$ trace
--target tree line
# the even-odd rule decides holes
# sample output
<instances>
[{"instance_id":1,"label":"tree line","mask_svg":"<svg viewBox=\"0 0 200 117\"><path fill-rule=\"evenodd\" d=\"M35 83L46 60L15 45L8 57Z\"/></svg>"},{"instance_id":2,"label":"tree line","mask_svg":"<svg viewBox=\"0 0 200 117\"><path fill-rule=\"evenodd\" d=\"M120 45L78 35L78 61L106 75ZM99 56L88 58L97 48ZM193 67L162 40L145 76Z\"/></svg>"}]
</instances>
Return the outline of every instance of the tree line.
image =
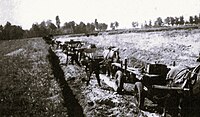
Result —
<instances>
[{"instance_id":1,"label":"tree line","mask_svg":"<svg viewBox=\"0 0 200 117\"><path fill-rule=\"evenodd\" d=\"M175 17L167 17L164 19L163 19L160 17L159 17L153 22L150 20L147 24L147 21L145 21L144 25L142 27L148 28L151 27L155 27L170 26L176 26L191 25L196 25L200 24L200 13L199 16L195 15L196 16L189 16L189 19L187 20L183 17L185 16ZM135 27L139 26L138 25L138 23L136 22L132 22L132 26Z\"/></svg>"},{"instance_id":2,"label":"tree line","mask_svg":"<svg viewBox=\"0 0 200 117\"><path fill-rule=\"evenodd\" d=\"M36 23L32 24L32 27L28 30L23 30L22 27L14 25L13 25L9 22L7 22L5 26L0 25L0 40L21 39L20 38L40 37L42 37L50 34L55 35L73 34L86 33L92 33L96 31L103 31L107 30L108 26L106 23L99 23L96 18L94 22L85 24L84 22L77 23L73 21L67 22L65 22L63 26L60 26L61 23L58 15L55 19L56 21L56 26L54 23L53 24L51 20L43 21L40 23Z\"/></svg>"},{"instance_id":3,"label":"tree line","mask_svg":"<svg viewBox=\"0 0 200 117\"><path fill-rule=\"evenodd\" d=\"M59 16L56 16L55 21L56 19L56 24L52 23L52 21L51 20L43 21L40 23L36 23L32 24L32 27L28 30L23 30L21 26L19 26L13 25L9 22L6 23L5 26L0 25L0 40L18 39L23 38L38 37L42 37L50 34L55 35L73 34L86 33L93 33L96 31L106 31L108 27L108 24L104 23L99 23L96 18L95 21L91 23L85 23L83 22L77 23L74 21L65 22L63 26L60 26L61 23L60 20ZM147 28L156 27L170 26L193 25L199 25L200 23L200 13L199 16L195 15L196 16L190 16L188 20L186 20L183 16L177 17L166 17L164 20L160 17L158 17L153 23L151 20L148 22L145 21L144 25L140 26L143 27ZM116 21L110 23L110 27L113 31L114 30L119 27L119 23ZM132 21L132 27L138 27L140 23Z\"/></svg>"},{"instance_id":4,"label":"tree line","mask_svg":"<svg viewBox=\"0 0 200 117\"><path fill-rule=\"evenodd\" d=\"M14 25L13 25L9 22L7 22L5 26L0 25L0 40L5 40L14 39L18 39L23 38L24 30L23 31L22 27Z\"/></svg>"}]
</instances>

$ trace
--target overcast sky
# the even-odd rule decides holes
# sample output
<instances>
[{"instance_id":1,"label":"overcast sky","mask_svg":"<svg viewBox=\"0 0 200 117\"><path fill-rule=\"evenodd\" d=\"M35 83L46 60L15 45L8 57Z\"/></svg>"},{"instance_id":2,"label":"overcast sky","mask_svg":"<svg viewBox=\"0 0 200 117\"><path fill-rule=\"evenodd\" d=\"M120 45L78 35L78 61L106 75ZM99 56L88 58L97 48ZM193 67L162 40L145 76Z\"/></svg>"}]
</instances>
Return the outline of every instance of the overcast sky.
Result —
<instances>
[{"instance_id":1,"label":"overcast sky","mask_svg":"<svg viewBox=\"0 0 200 117\"><path fill-rule=\"evenodd\" d=\"M179 16L183 15L187 21L190 15L199 15L200 11L200 0L0 0L0 24L4 25L8 20L12 24L19 25L23 27L23 29L29 29L33 23L37 22L39 23L43 21L47 21L49 18L55 24L55 17L58 15L61 21L61 26L65 22L74 21L78 24L81 20L85 23L89 23L94 22L95 19L102 23L107 23L109 26L111 22L118 21L119 23L119 28L131 28L131 21L136 21L142 23L146 22L144 21L154 20L158 17L166 18L168 16Z\"/></svg>"}]
</instances>

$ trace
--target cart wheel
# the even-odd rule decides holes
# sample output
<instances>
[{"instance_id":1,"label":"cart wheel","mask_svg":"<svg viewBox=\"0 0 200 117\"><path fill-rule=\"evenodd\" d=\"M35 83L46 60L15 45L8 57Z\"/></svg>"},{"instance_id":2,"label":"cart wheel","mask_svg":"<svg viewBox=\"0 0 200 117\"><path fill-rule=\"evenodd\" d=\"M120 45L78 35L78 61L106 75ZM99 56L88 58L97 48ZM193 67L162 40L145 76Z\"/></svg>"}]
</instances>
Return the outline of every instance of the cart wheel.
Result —
<instances>
[{"instance_id":1,"label":"cart wheel","mask_svg":"<svg viewBox=\"0 0 200 117\"><path fill-rule=\"evenodd\" d=\"M144 106L144 99L143 90L143 86L141 82L136 82L135 85L135 93L136 99L138 103L138 106L141 110Z\"/></svg>"},{"instance_id":2,"label":"cart wheel","mask_svg":"<svg viewBox=\"0 0 200 117\"><path fill-rule=\"evenodd\" d=\"M119 93L121 93L123 88L123 75L122 71L118 70L115 75L116 82L115 82L117 86L116 92L117 91Z\"/></svg>"}]
</instances>

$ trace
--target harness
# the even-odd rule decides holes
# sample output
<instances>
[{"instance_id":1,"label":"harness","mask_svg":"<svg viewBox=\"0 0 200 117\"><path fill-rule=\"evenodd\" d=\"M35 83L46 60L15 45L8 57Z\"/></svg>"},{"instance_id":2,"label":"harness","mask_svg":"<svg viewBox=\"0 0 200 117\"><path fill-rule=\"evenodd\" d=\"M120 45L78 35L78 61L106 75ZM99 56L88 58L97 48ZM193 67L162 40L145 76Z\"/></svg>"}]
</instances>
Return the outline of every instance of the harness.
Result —
<instances>
[{"instance_id":1,"label":"harness","mask_svg":"<svg viewBox=\"0 0 200 117\"><path fill-rule=\"evenodd\" d=\"M181 87L184 88L188 82L189 84L189 86L193 86L196 82L197 80L197 76L199 76L200 76L200 75L198 75L198 73L200 69L200 65L198 65L198 66L194 68L195 67L190 68L190 67L185 68L181 70L173 77L173 81L175 84L180 83L182 82L180 81L184 81ZM181 73L185 71L185 73L181 74Z\"/></svg>"}]
</instances>

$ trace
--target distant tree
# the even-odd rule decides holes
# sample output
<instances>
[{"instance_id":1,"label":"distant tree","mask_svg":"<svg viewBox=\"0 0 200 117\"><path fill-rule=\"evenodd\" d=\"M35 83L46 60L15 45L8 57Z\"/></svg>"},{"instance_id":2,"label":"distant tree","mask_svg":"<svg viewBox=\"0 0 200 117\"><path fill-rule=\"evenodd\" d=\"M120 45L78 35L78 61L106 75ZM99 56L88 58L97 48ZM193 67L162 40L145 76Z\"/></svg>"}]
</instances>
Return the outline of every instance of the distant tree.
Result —
<instances>
[{"instance_id":1,"label":"distant tree","mask_svg":"<svg viewBox=\"0 0 200 117\"><path fill-rule=\"evenodd\" d=\"M108 25L104 23L99 23L99 30L101 31L105 31L107 29Z\"/></svg>"},{"instance_id":2,"label":"distant tree","mask_svg":"<svg viewBox=\"0 0 200 117\"><path fill-rule=\"evenodd\" d=\"M95 26L96 30L99 30L99 24L96 18L95 21Z\"/></svg>"},{"instance_id":3,"label":"distant tree","mask_svg":"<svg viewBox=\"0 0 200 117\"><path fill-rule=\"evenodd\" d=\"M11 23L9 22L8 21L4 27L3 36L4 34L4 39L12 39L10 37Z\"/></svg>"},{"instance_id":4,"label":"distant tree","mask_svg":"<svg viewBox=\"0 0 200 117\"><path fill-rule=\"evenodd\" d=\"M197 15L195 15L194 18L194 24L198 24L199 19Z\"/></svg>"},{"instance_id":5,"label":"distant tree","mask_svg":"<svg viewBox=\"0 0 200 117\"><path fill-rule=\"evenodd\" d=\"M152 21L150 19L148 26L151 27L152 27Z\"/></svg>"},{"instance_id":6,"label":"distant tree","mask_svg":"<svg viewBox=\"0 0 200 117\"><path fill-rule=\"evenodd\" d=\"M138 22L132 22L132 27L135 27L133 28L138 27Z\"/></svg>"},{"instance_id":7,"label":"distant tree","mask_svg":"<svg viewBox=\"0 0 200 117\"><path fill-rule=\"evenodd\" d=\"M147 23L147 21L145 21L144 26L146 28L148 28L149 27Z\"/></svg>"},{"instance_id":8,"label":"distant tree","mask_svg":"<svg viewBox=\"0 0 200 117\"><path fill-rule=\"evenodd\" d=\"M179 18L177 17L175 17L175 24L178 25L179 25Z\"/></svg>"},{"instance_id":9,"label":"distant tree","mask_svg":"<svg viewBox=\"0 0 200 117\"><path fill-rule=\"evenodd\" d=\"M172 26L175 24L175 20L174 17L170 17L170 22Z\"/></svg>"},{"instance_id":10,"label":"distant tree","mask_svg":"<svg viewBox=\"0 0 200 117\"><path fill-rule=\"evenodd\" d=\"M163 22L161 17L158 17L154 24L155 26L159 26L159 27L163 25Z\"/></svg>"},{"instance_id":11,"label":"distant tree","mask_svg":"<svg viewBox=\"0 0 200 117\"><path fill-rule=\"evenodd\" d=\"M183 16L180 16L179 20L180 19L179 23L180 25L184 25L185 21L184 22L184 17Z\"/></svg>"},{"instance_id":12,"label":"distant tree","mask_svg":"<svg viewBox=\"0 0 200 117\"><path fill-rule=\"evenodd\" d=\"M46 21L48 31L50 34L54 34L57 28L51 21L52 20L47 20L47 23Z\"/></svg>"},{"instance_id":13,"label":"distant tree","mask_svg":"<svg viewBox=\"0 0 200 117\"><path fill-rule=\"evenodd\" d=\"M69 23L67 22L65 22L62 28L65 29L71 29L71 25L69 21Z\"/></svg>"},{"instance_id":14,"label":"distant tree","mask_svg":"<svg viewBox=\"0 0 200 117\"><path fill-rule=\"evenodd\" d=\"M86 28L86 32L89 33L94 32L95 31L95 27L94 23L87 23Z\"/></svg>"},{"instance_id":15,"label":"distant tree","mask_svg":"<svg viewBox=\"0 0 200 117\"><path fill-rule=\"evenodd\" d=\"M10 39L18 39L23 38L24 29L23 31L22 27L14 25L13 25L10 30L9 37L10 35Z\"/></svg>"},{"instance_id":16,"label":"distant tree","mask_svg":"<svg viewBox=\"0 0 200 117\"><path fill-rule=\"evenodd\" d=\"M141 24L141 28L144 28L144 24Z\"/></svg>"},{"instance_id":17,"label":"distant tree","mask_svg":"<svg viewBox=\"0 0 200 117\"><path fill-rule=\"evenodd\" d=\"M59 16L56 16L56 22L57 28L60 28L60 21Z\"/></svg>"},{"instance_id":18,"label":"distant tree","mask_svg":"<svg viewBox=\"0 0 200 117\"><path fill-rule=\"evenodd\" d=\"M62 27L62 32L65 34L71 34L72 32L72 30L70 24L67 22L65 22Z\"/></svg>"},{"instance_id":19,"label":"distant tree","mask_svg":"<svg viewBox=\"0 0 200 117\"><path fill-rule=\"evenodd\" d=\"M167 17L164 21L164 23L168 25L169 26L171 22L170 21L170 17Z\"/></svg>"},{"instance_id":20,"label":"distant tree","mask_svg":"<svg viewBox=\"0 0 200 117\"><path fill-rule=\"evenodd\" d=\"M85 23L81 22L75 27L75 33L78 33L76 34L81 33L86 33L87 31L86 32L86 27Z\"/></svg>"},{"instance_id":21,"label":"distant tree","mask_svg":"<svg viewBox=\"0 0 200 117\"><path fill-rule=\"evenodd\" d=\"M38 23L34 23L36 24L33 24L30 30L30 37L36 37L40 36L40 28Z\"/></svg>"},{"instance_id":22,"label":"distant tree","mask_svg":"<svg viewBox=\"0 0 200 117\"><path fill-rule=\"evenodd\" d=\"M111 22L110 27L112 30L115 30L115 26L114 23Z\"/></svg>"},{"instance_id":23,"label":"distant tree","mask_svg":"<svg viewBox=\"0 0 200 117\"><path fill-rule=\"evenodd\" d=\"M71 21L68 23L73 34L74 32L75 34L75 24L77 24L73 21Z\"/></svg>"},{"instance_id":24,"label":"distant tree","mask_svg":"<svg viewBox=\"0 0 200 117\"><path fill-rule=\"evenodd\" d=\"M194 19L191 15L189 18L190 25L191 24L195 23L194 22Z\"/></svg>"},{"instance_id":25,"label":"distant tree","mask_svg":"<svg viewBox=\"0 0 200 117\"><path fill-rule=\"evenodd\" d=\"M114 24L117 29L119 25L119 24L116 20Z\"/></svg>"},{"instance_id":26,"label":"distant tree","mask_svg":"<svg viewBox=\"0 0 200 117\"><path fill-rule=\"evenodd\" d=\"M14 25L13 25L9 22L8 21L4 27L1 25L0 26L0 39L2 40L17 39L23 38L24 30L23 31L22 27Z\"/></svg>"},{"instance_id":27,"label":"distant tree","mask_svg":"<svg viewBox=\"0 0 200 117\"><path fill-rule=\"evenodd\" d=\"M58 28L52 23L51 23L47 25L48 28L54 31L55 30Z\"/></svg>"},{"instance_id":28,"label":"distant tree","mask_svg":"<svg viewBox=\"0 0 200 117\"><path fill-rule=\"evenodd\" d=\"M47 29L47 26L45 21L42 21L39 26L40 29L39 36L43 36L41 37L48 35L49 33Z\"/></svg>"},{"instance_id":29,"label":"distant tree","mask_svg":"<svg viewBox=\"0 0 200 117\"><path fill-rule=\"evenodd\" d=\"M189 21L185 21L186 26L187 25L191 23Z\"/></svg>"},{"instance_id":30,"label":"distant tree","mask_svg":"<svg viewBox=\"0 0 200 117\"><path fill-rule=\"evenodd\" d=\"M0 40L3 40L3 27L4 26L0 25Z\"/></svg>"},{"instance_id":31,"label":"distant tree","mask_svg":"<svg viewBox=\"0 0 200 117\"><path fill-rule=\"evenodd\" d=\"M103 31L107 30L108 25L106 23L102 23L102 29Z\"/></svg>"},{"instance_id":32,"label":"distant tree","mask_svg":"<svg viewBox=\"0 0 200 117\"><path fill-rule=\"evenodd\" d=\"M119 25L119 24L116 20L114 23L112 22L111 21L110 28L112 28L112 30L115 30Z\"/></svg>"},{"instance_id":33,"label":"distant tree","mask_svg":"<svg viewBox=\"0 0 200 117\"><path fill-rule=\"evenodd\" d=\"M79 27L80 25L81 32L84 32L85 34L86 30L86 26L84 22L80 22Z\"/></svg>"},{"instance_id":34,"label":"distant tree","mask_svg":"<svg viewBox=\"0 0 200 117\"><path fill-rule=\"evenodd\" d=\"M62 28L63 32L63 33L68 34L69 34L73 33L73 29L71 27L70 23L66 22L65 22Z\"/></svg>"},{"instance_id":35,"label":"distant tree","mask_svg":"<svg viewBox=\"0 0 200 117\"><path fill-rule=\"evenodd\" d=\"M199 15L198 20L199 18L198 22L200 25L200 12Z\"/></svg>"},{"instance_id":36,"label":"distant tree","mask_svg":"<svg viewBox=\"0 0 200 117\"><path fill-rule=\"evenodd\" d=\"M11 23L9 22L8 21L4 27L4 30L6 28L10 28L11 27Z\"/></svg>"}]
</instances>

